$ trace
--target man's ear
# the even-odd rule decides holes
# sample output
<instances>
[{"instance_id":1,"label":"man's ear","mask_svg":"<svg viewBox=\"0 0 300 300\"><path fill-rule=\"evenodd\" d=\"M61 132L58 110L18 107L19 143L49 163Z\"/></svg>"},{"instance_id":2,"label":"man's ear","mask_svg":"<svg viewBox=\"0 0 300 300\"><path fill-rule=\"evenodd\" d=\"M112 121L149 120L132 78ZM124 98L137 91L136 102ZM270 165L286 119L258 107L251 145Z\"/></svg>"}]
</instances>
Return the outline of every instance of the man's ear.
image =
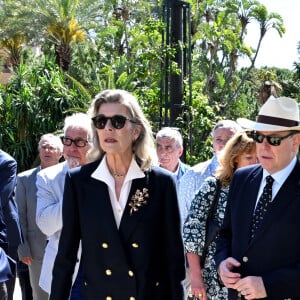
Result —
<instances>
[{"instance_id":1,"label":"man's ear","mask_svg":"<svg viewBox=\"0 0 300 300\"><path fill-rule=\"evenodd\" d=\"M295 134L294 143L298 148L300 144L300 133L296 133L298 134Z\"/></svg>"},{"instance_id":2,"label":"man's ear","mask_svg":"<svg viewBox=\"0 0 300 300\"><path fill-rule=\"evenodd\" d=\"M180 158L183 153L183 146L180 146L178 154L178 158L179 156Z\"/></svg>"}]
</instances>

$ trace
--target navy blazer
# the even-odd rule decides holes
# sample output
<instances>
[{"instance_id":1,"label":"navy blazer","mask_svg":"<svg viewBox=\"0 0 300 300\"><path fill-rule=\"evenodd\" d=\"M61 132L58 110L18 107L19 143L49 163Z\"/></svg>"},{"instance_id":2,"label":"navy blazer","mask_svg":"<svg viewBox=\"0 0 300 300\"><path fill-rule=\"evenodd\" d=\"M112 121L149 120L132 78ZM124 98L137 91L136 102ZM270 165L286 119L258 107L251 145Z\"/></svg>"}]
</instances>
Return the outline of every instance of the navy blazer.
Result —
<instances>
[{"instance_id":1,"label":"navy blazer","mask_svg":"<svg viewBox=\"0 0 300 300\"><path fill-rule=\"evenodd\" d=\"M265 299L280 300L289 298L292 299L300 299L300 195L300 165L297 160L297 164L280 189L270 205L262 223L258 229L255 237L250 241L251 222L257 198L258 191L262 177L263 172L261 166L251 166L237 170L233 178L230 188L224 222L217 243L217 248L215 258L217 267L221 261L231 256L239 261L241 265L236 271L240 273L242 277L251 276L262 276L268 297ZM237 299L237 295L236 291L229 289L229 299Z\"/></svg>"},{"instance_id":2,"label":"navy blazer","mask_svg":"<svg viewBox=\"0 0 300 300\"><path fill-rule=\"evenodd\" d=\"M0 207L0 248L4 249L5 253L6 252L8 251L7 238L7 233L6 226L4 220L2 209L1 205ZM0 204L1 202L1 196L0 198Z\"/></svg>"},{"instance_id":3,"label":"navy blazer","mask_svg":"<svg viewBox=\"0 0 300 300\"><path fill-rule=\"evenodd\" d=\"M7 242L6 239L6 226L4 222L4 219L1 206L0 207L0 281L1 283L11 279L15 271L13 267L14 263L11 259L9 259L6 253L8 248ZM0 200L1 202L1 197Z\"/></svg>"},{"instance_id":4,"label":"navy blazer","mask_svg":"<svg viewBox=\"0 0 300 300\"><path fill-rule=\"evenodd\" d=\"M92 178L91 175L98 166L99 161L71 170L66 177L63 205L63 227L53 271L53 277L50 300L68 300L71 283L71 279L75 265L77 252L80 240L82 240L82 258L81 262L84 281L83 298L89 300L111 299L124 300L132 299L145 300L183 300L183 291L181 283L185 276L184 263L184 253L182 244L175 181L169 173L161 168L154 168L143 178L133 180L128 200L139 190L147 188L149 193L149 197L146 204L140 207L139 210L130 214L131 207L127 204L118 230L112 208L107 185L103 182Z\"/></svg>"},{"instance_id":5,"label":"navy blazer","mask_svg":"<svg viewBox=\"0 0 300 300\"><path fill-rule=\"evenodd\" d=\"M6 226L7 230L8 254L15 259L17 259L17 248L21 241L21 232L19 222L17 207L16 203L14 199L14 191L16 184L16 180L17 164L15 160L8 154L0 149L0 191L1 203L4 219Z\"/></svg>"}]
</instances>

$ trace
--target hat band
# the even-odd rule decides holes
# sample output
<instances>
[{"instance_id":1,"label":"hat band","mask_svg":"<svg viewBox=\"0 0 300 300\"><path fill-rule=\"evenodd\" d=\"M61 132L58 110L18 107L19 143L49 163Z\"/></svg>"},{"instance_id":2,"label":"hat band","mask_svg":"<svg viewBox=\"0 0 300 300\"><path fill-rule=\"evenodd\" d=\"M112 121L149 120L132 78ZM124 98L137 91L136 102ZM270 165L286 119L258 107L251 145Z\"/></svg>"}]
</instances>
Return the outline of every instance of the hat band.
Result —
<instances>
[{"instance_id":1,"label":"hat band","mask_svg":"<svg viewBox=\"0 0 300 300\"><path fill-rule=\"evenodd\" d=\"M274 117L262 115L259 115L257 121L257 122L262 123L274 125L279 126L287 127L291 127L298 126L299 124L299 122L292 120L285 119L281 118Z\"/></svg>"}]
</instances>

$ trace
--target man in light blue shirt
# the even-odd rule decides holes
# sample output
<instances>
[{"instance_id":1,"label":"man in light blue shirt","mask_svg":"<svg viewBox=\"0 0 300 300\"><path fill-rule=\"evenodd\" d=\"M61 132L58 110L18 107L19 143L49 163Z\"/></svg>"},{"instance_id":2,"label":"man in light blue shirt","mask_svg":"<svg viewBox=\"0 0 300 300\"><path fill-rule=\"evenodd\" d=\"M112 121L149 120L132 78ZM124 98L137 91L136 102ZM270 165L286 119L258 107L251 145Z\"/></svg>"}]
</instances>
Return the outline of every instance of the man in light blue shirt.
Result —
<instances>
[{"instance_id":1,"label":"man in light blue shirt","mask_svg":"<svg viewBox=\"0 0 300 300\"><path fill-rule=\"evenodd\" d=\"M183 140L181 134L177 128L169 127L163 127L156 135L156 149L160 167L164 168L171 172L174 176L176 181L177 191L178 189L179 183L182 177L190 167L182 162L180 158L183 152Z\"/></svg>"},{"instance_id":2,"label":"man in light blue shirt","mask_svg":"<svg viewBox=\"0 0 300 300\"><path fill-rule=\"evenodd\" d=\"M212 140L214 153L213 157L209 160L200 163L194 166L187 171L181 179L178 190L179 207L181 215L182 226L187 216L190 206L193 199L196 193L206 178L213 175L215 171L218 166L217 155L224 147L229 139L237 132L241 130L241 128L235 121L229 120L220 120L214 127L212 133Z\"/></svg>"}]
</instances>

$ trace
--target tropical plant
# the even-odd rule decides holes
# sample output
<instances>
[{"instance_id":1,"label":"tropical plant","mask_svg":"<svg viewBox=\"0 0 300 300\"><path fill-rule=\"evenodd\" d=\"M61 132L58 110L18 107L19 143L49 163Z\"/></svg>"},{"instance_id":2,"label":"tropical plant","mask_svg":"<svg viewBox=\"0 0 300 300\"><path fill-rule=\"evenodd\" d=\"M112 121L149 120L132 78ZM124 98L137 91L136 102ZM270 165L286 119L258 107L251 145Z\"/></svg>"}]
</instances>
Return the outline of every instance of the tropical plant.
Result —
<instances>
[{"instance_id":1,"label":"tropical plant","mask_svg":"<svg viewBox=\"0 0 300 300\"><path fill-rule=\"evenodd\" d=\"M0 2L0 43L0 47L6 54L6 58L4 62L4 66L6 70L10 70L12 71L17 68L20 63L22 48L27 39L26 33L22 30L19 30L15 22L12 21L14 18L11 12L11 7L12 1L8 0L8 1L4 3Z\"/></svg>"},{"instance_id":2,"label":"tropical plant","mask_svg":"<svg viewBox=\"0 0 300 300\"><path fill-rule=\"evenodd\" d=\"M300 79L300 62L295 62L294 63L294 67L296 74L295 74L298 79ZM300 41L299 41L297 46L297 50L298 52L299 58L298 60L300 61Z\"/></svg>"},{"instance_id":3,"label":"tropical plant","mask_svg":"<svg viewBox=\"0 0 300 300\"><path fill-rule=\"evenodd\" d=\"M29 150L29 145L35 145L36 141L34 134L58 129L66 113L72 109L86 110L91 97L101 90L108 88L121 88L133 92L138 98L155 132L163 125L169 125L171 99L165 100L164 88L168 82L163 80L174 75L182 75L183 71L179 62L173 60L178 49L186 53L191 74L183 78L184 88L182 103L177 104L184 109L171 125L181 127L185 138L186 153L187 161L192 164L212 156L210 133L215 122L223 118L235 119L240 116L254 118L259 106L257 99L259 90L263 82L255 68L255 62L262 40L270 29L276 30L280 36L284 33L283 21L278 14L268 13L266 7L253 0L187 0L190 8L191 22L187 21L191 40L191 48L181 40L167 46L164 39L167 26L161 12L168 1L109 0L96 2L91 0L34 0L0 0L5 7L6 23L0 24L0 33L11 28L15 33L22 32L26 38L22 44L21 65L18 69L16 78L8 87L1 90L1 100L6 109L0 109L1 115L5 121L1 125L1 143L19 155L16 149ZM260 32L256 49L252 48L245 44L248 25L255 22L260 26ZM284 90L296 95L297 86L293 86L287 75L277 80ZM26 46L38 45L42 53L39 59L30 55ZM248 58L249 66L239 70L237 67L240 56ZM60 69L54 68L53 61L59 63ZM20 141L29 144L17 146ZM32 121L34 115L39 125ZM18 112L11 109L18 106ZM20 165L28 166L25 162ZM17 117L13 119L13 112ZM39 62L44 58L44 63Z\"/></svg>"},{"instance_id":4,"label":"tropical plant","mask_svg":"<svg viewBox=\"0 0 300 300\"><path fill-rule=\"evenodd\" d=\"M20 64L15 76L6 87L1 87L1 104L0 117L1 121L0 128L0 148L4 149L17 159L20 171L30 168L35 160L37 153L37 144L42 134L47 133L57 133L61 130L64 117L74 111L86 111L91 99L90 95L75 81L69 80L67 86L65 76L53 62L46 60L45 64L32 69L24 65Z\"/></svg>"},{"instance_id":5,"label":"tropical plant","mask_svg":"<svg viewBox=\"0 0 300 300\"><path fill-rule=\"evenodd\" d=\"M86 40L90 32L95 25L96 20L100 12L100 3L96 1L86 0L82 1L76 0L47 0L49 1L37 0L33 1L29 0L17 0L12 2L8 0L10 4L10 14L7 14L7 19L10 24L18 19L18 26L22 31L27 33L31 43L39 45L45 43L45 39L53 45L56 56L56 61L63 71L68 71L72 57L72 45ZM7 0L3 0L4 6Z\"/></svg>"},{"instance_id":6,"label":"tropical plant","mask_svg":"<svg viewBox=\"0 0 300 300\"><path fill-rule=\"evenodd\" d=\"M199 4L197 15L197 19L194 18L194 26L196 29L193 38L194 44L193 48L194 54L194 69L193 76L194 80L204 80L205 84L204 93L208 96L210 105L216 102L220 105L220 113L225 116L228 109L237 98L251 70L255 64L256 58L260 48L261 42L268 30L275 29L281 37L285 30L282 19L280 15L273 13L268 13L266 7L257 1L249 0L228 0L220 1L206 0ZM247 32L247 27L250 22L258 22L260 29L260 34L256 49L252 49L244 43ZM241 79L237 73L238 58L245 55L251 63Z\"/></svg>"}]
</instances>

